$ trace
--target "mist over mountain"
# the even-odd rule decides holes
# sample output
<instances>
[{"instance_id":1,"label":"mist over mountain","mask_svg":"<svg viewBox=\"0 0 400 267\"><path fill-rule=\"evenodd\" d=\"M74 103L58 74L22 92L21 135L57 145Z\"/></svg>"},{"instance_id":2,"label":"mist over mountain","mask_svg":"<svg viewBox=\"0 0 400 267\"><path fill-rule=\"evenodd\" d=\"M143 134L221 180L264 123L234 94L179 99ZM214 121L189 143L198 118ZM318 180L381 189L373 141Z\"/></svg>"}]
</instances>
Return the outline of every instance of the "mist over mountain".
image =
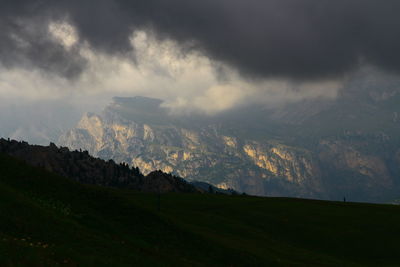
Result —
<instances>
[{"instance_id":1,"label":"mist over mountain","mask_svg":"<svg viewBox=\"0 0 400 267\"><path fill-rule=\"evenodd\" d=\"M197 3L175 0L168 4L157 0L144 3L139 1L105 0L96 5L88 1L21 1L6 3L1 11L0 60L0 136L46 145L52 141L74 148L84 148L94 155L141 167L145 173L158 169L193 180L207 181L221 188L231 188L259 195L295 196L335 199L348 195L357 200L382 201L395 197L398 183L399 87L398 19L395 1L359 0L333 2L295 1L205 1ZM111 96L119 96L108 106ZM89 19L88 13L97 15Z\"/></svg>"},{"instance_id":2,"label":"mist over mountain","mask_svg":"<svg viewBox=\"0 0 400 267\"><path fill-rule=\"evenodd\" d=\"M360 73L358 77L350 78L336 100L308 100L280 108L268 108L262 105L245 106L211 116L195 114L179 116L173 114L169 108L164 107L161 100L141 97L117 98L98 115L91 113L84 115L74 129L68 131L59 139L59 143L68 147L86 149L94 155L126 162L138 167L146 173L156 169L174 173L189 180L207 181L221 188L230 188L256 195L285 196L331 199L341 199L345 197L352 200L382 202L398 198L400 168L400 128L399 109L400 91L397 79Z\"/></svg>"},{"instance_id":3,"label":"mist over mountain","mask_svg":"<svg viewBox=\"0 0 400 267\"><path fill-rule=\"evenodd\" d=\"M226 0L16 0L1 2L0 21L0 266L166 266L204 266L217 265L228 266L399 265L398 254L400 183L400 0ZM367 202L376 204L358 204L353 202Z\"/></svg>"},{"instance_id":4,"label":"mist over mountain","mask_svg":"<svg viewBox=\"0 0 400 267\"><path fill-rule=\"evenodd\" d=\"M74 125L81 115L83 111L75 106L61 101L40 101L24 103L23 101L6 103L0 100L0 137L8 137L17 140L23 140L35 144L47 145L51 142L55 142L62 133Z\"/></svg>"}]
</instances>

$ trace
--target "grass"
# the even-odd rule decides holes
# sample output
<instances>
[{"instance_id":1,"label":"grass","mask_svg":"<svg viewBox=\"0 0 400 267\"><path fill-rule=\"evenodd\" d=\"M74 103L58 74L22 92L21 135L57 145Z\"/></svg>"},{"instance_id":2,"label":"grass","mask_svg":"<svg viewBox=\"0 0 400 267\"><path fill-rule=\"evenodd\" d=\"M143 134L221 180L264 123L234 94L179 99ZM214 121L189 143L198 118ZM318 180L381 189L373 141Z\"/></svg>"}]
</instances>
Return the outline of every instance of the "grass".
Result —
<instances>
[{"instance_id":1,"label":"grass","mask_svg":"<svg viewBox=\"0 0 400 267\"><path fill-rule=\"evenodd\" d=\"M155 195L123 190L82 185L39 169L30 167L21 162L6 156L0 156L0 266L7 266L176 266L263 266L267 265L332 266L398 265L400 261L399 237L400 233L400 206L315 201L311 200L196 194L166 194L161 196L161 211L157 211L157 199Z\"/></svg>"}]
</instances>

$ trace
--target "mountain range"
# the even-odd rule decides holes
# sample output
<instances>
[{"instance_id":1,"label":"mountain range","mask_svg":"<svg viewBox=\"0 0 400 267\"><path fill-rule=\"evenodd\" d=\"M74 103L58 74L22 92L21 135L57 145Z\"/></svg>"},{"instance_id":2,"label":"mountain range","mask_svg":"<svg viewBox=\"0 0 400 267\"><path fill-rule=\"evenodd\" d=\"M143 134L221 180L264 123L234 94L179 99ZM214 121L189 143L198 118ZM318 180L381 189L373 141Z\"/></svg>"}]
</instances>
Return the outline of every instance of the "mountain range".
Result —
<instances>
[{"instance_id":1,"label":"mountain range","mask_svg":"<svg viewBox=\"0 0 400 267\"><path fill-rule=\"evenodd\" d=\"M229 188L255 195L272 196L285 196L326 199L343 199L343 197L357 201L388 202L399 197L400 167L400 93L397 80L379 76L367 78L363 76L348 80L336 99L318 99L305 101L280 108L268 108L261 105L246 106L211 116L196 114L178 116L165 107L161 100L143 97L115 97L101 114L86 113L75 127L61 136L58 143L73 149L83 149L98 157L127 163L140 168L145 175L156 169L177 175L191 181L203 181L225 189Z\"/></svg>"}]
</instances>

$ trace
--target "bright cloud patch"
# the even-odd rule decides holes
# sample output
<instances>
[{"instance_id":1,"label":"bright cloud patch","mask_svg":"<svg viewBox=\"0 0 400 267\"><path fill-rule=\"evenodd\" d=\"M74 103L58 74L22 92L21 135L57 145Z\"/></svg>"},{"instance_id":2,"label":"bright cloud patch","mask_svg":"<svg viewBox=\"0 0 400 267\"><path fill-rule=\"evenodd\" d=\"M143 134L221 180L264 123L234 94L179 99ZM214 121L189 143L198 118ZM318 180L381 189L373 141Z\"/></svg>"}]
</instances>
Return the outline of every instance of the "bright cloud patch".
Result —
<instances>
[{"instance_id":1,"label":"bright cloud patch","mask_svg":"<svg viewBox=\"0 0 400 267\"><path fill-rule=\"evenodd\" d=\"M208 58L198 53L181 53L178 44L170 40L159 42L150 34L140 31L133 34L131 38L132 51L124 56L112 56L96 52L87 44L80 44L78 34L72 26L64 22L54 22L49 25L49 31L54 39L62 45L67 50L72 48L79 49L79 53L88 63L84 72L76 79L72 81L39 71L30 71L18 69L3 70L0 74L0 94L26 100L59 99L79 99L80 103L96 102L100 99L109 99L113 96L132 96L139 95L159 98L165 100L165 105L172 108L174 113L191 112L197 112L212 114L240 105L258 103L269 105L278 105L298 101L304 99L321 97L334 98L340 85L338 81L307 84L296 84L282 80L263 80L251 81L242 78L236 70L212 61Z\"/></svg>"},{"instance_id":2,"label":"bright cloud patch","mask_svg":"<svg viewBox=\"0 0 400 267\"><path fill-rule=\"evenodd\" d=\"M50 22L48 29L53 38L61 44L67 49L69 49L77 43L79 38L77 33L73 26L72 26L66 22L52 22L51 24Z\"/></svg>"}]
</instances>

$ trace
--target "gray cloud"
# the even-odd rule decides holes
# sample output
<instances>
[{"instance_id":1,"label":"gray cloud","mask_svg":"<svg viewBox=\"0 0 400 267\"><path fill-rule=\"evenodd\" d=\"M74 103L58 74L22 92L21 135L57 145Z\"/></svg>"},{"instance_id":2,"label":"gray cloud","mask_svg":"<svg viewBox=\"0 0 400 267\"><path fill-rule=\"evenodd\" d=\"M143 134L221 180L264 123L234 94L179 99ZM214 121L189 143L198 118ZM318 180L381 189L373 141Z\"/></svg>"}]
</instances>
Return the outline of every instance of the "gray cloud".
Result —
<instances>
[{"instance_id":1,"label":"gray cloud","mask_svg":"<svg viewBox=\"0 0 400 267\"><path fill-rule=\"evenodd\" d=\"M12 1L2 6L0 13L0 63L4 66L10 68L24 67L29 68L36 67L47 72L54 72L68 78L72 78L77 76L82 72L85 67L86 61L79 54L77 49L66 50L59 42L57 42L49 35L48 26L53 17L49 15L50 13L46 12L46 7L35 1Z\"/></svg>"},{"instance_id":2,"label":"gray cloud","mask_svg":"<svg viewBox=\"0 0 400 267\"><path fill-rule=\"evenodd\" d=\"M310 79L329 78L341 75L356 68L363 62L375 65L386 70L398 72L400 68L400 18L398 14L400 2L396 0L253 0L205 0L199 1L177 0L102 0L96 1L82 0L78 1L18 0L3 4L0 14L0 61L7 66L18 64L33 64L42 69L56 72L68 77L76 77L85 67L85 61L79 54L78 49L67 50L48 36L47 26L50 21L64 19L76 27L80 38L80 46L86 41L93 49L113 55L123 55L131 49L129 38L134 30L152 30L160 40L171 39L176 40L184 51L200 51L214 60L222 62L237 68L242 74L252 77L278 77L294 79Z\"/></svg>"}]
</instances>

